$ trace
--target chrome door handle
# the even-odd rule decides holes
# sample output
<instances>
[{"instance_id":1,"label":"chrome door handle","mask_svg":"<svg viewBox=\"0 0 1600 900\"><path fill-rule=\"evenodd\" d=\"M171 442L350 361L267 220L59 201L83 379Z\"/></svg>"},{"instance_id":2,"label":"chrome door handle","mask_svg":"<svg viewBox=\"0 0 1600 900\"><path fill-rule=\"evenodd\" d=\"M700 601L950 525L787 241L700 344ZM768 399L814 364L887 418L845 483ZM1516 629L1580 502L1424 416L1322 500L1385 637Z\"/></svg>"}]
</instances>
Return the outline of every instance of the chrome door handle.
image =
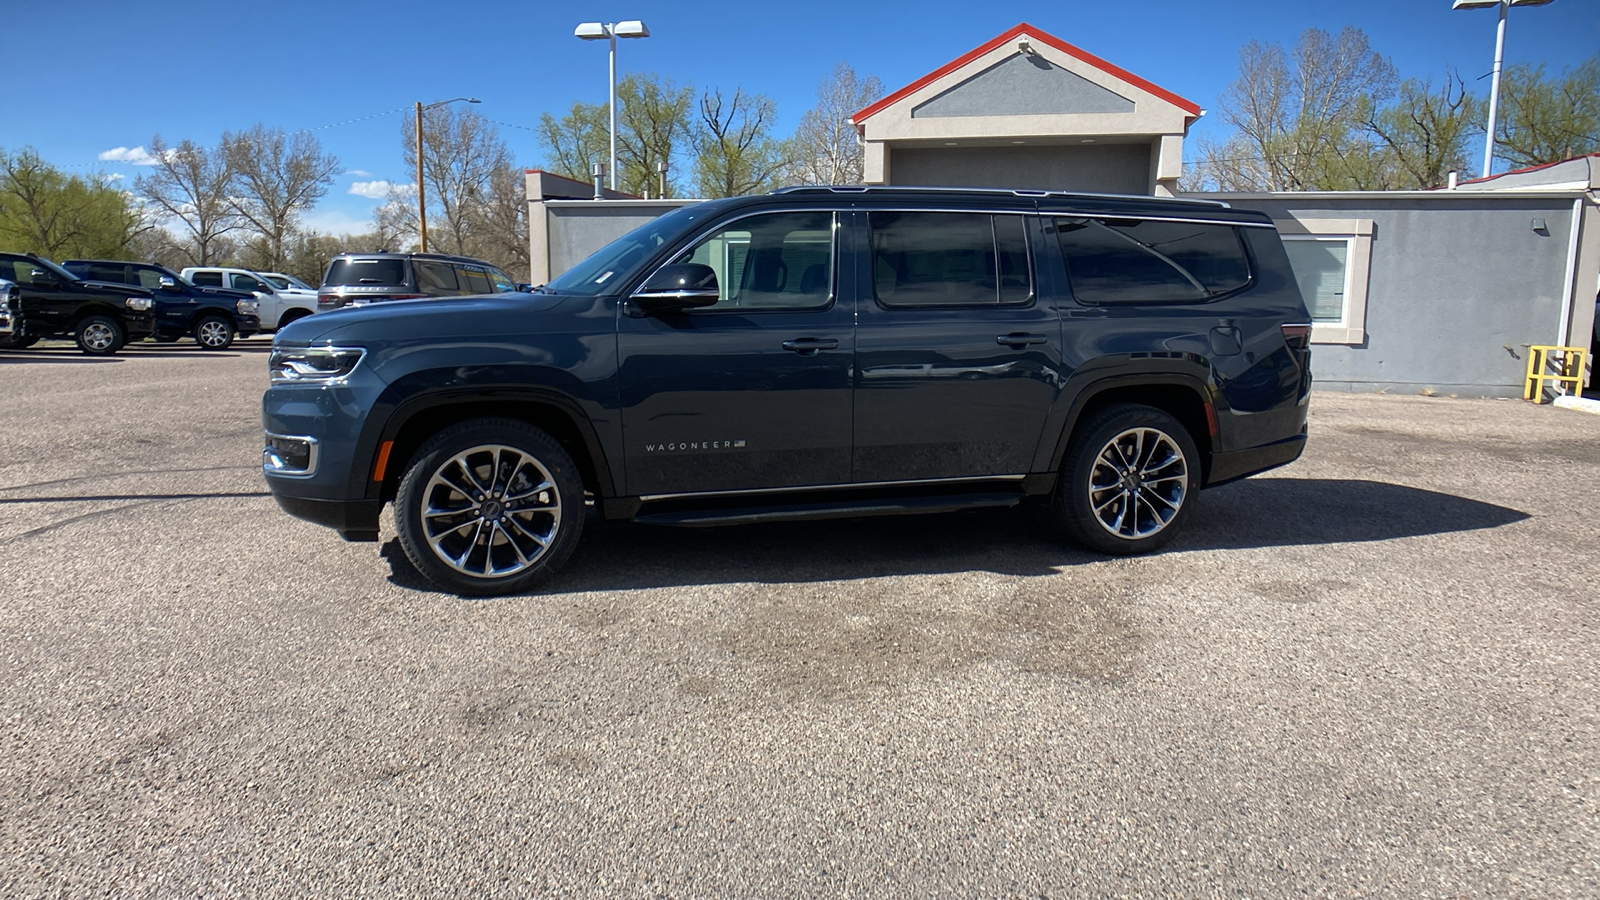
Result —
<instances>
[{"instance_id":1,"label":"chrome door handle","mask_svg":"<svg viewBox=\"0 0 1600 900\"><path fill-rule=\"evenodd\" d=\"M1048 343L1048 337L1044 335L1020 333L1009 334L997 336L996 340L997 344L1009 346L1015 348L1030 345Z\"/></svg>"},{"instance_id":2,"label":"chrome door handle","mask_svg":"<svg viewBox=\"0 0 1600 900\"><path fill-rule=\"evenodd\" d=\"M822 350L832 350L838 347L839 341L835 339L803 338L783 341L781 345L783 349L805 355L813 355Z\"/></svg>"}]
</instances>

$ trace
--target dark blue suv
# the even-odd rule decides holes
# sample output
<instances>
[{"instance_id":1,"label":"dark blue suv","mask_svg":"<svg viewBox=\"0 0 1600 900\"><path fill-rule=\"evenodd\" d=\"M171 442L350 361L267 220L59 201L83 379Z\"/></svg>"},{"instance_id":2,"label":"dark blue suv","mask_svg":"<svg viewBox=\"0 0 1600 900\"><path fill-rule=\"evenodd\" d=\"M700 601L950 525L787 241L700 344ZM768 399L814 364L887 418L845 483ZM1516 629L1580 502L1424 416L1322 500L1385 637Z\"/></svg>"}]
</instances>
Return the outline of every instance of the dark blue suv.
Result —
<instances>
[{"instance_id":1,"label":"dark blue suv","mask_svg":"<svg viewBox=\"0 0 1600 900\"><path fill-rule=\"evenodd\" d=\"M393 501L399 541L410 559L436 585L466 595L527 589L563 565L584 527L588 500L604 518L689 526L1042 504L1069 538L1110 555L1148 552L1170 541L1193 506L1195 491L1293 461L1306 442L1310 321L1277 232L1265 216L1213 202L1028 192L885 188L801 188L687 206L635 229L536 291L447 301L404 301L304 318L277 334L264 406L264 472L281 508L358 540L377 540L381 507Z\"/></svg>"}]
</instances>

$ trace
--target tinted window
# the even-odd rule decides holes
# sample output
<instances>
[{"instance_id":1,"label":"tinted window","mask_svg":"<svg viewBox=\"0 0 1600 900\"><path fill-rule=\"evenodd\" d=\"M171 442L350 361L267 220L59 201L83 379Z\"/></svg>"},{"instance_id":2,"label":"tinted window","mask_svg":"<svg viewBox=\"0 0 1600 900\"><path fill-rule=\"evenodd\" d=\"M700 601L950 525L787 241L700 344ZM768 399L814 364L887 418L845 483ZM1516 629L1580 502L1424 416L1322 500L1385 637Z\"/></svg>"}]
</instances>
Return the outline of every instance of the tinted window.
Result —
<instances>
[{"instance_id":1,"label":"tinted window","mask_svg":"<svg viewBox=\"0 0 1600 900\"><path fill-rule=\"evenodd\" d=\"M137 279L137 283L142 287L153 290L161 289L160 280L164 273L156 270L144 268L134 268L133 271Z\"/></svg>"},{"instance_id":2,"label":"tinted window","mask_svg":"<svg viewBox=\"0 0 1600 900\"><path fill-rule=\"evenodd\" d=\"M263 275L265 279L273 284L277 288L282 289L286 289L290 287L289 280L283 276Z\"/></svg>"},{"instance_id":3,"label":"tinted window","mask_svg":"<svg viewBox=\"0 0 1600 900\"><path fill-rule=\"evenodd\" d=\"M232 289L246 291L257 291L271 293L270 287L264 282L249 275L237 273L231 273L230 278Z\"/></svg>"},{"instance_id":4,"label":"tinted window","mask_svg":"<svg viewBox=\"0 0 1600 900\"><path fill-rule=\"evenodd\" d=\"M493 267L488 267L487 272L495 292L515 292L516 286L514 282L503 272Z\"/></svg>"},{"instance_id":5,"label":"tinted window","mask_svg":"<svg viewBox=\"0 0 1600 900\"><path fill-rule=\"evenodd\" d=\"M721 298L714 309L795 310L821 308L830 302L833 280L832 262L833 214L824 212L761 214L738 220L697 241L695 245L673 260L677 263L697 263L711 267L716 274Z\"/></svg>"},{"instance_id":6,"label":"tinted window","mask_svg":"<svg viewBox=\"0 0 1600 900\"><path fill-rule=\"evenodd\" d=\"M222 287L222 273L213 271L200 271L194 273L191 277L191 283L202 286L207 286Z\"/></svg>"},{"instance_id":7,"label":"tinted window","mask_svg":"<svg viewBox=\"0 0 1600 900\"><path fill-rule=\"evenodd\" d=\"M422 293L431 296L453 296L459 293L455 268L445 263L417 260L412 263L417 279L418 290Z\"/></svg>"},{"instance_id":8,"label":"tinted window","mask_svg":"<svg viewBox=\"0 0 1600 900\"><path fill-rule=\"evenodd\" d=\"M332 262L324 279L324 285L357 285L364 284L387 285L404 285L408 283L405 260L393 258L358 258L337 259Z\"/></svg>"},{"instance_id":9,"label":"tinted window","mask_svg":"<svg viewBox=\"0 0 1600 900\"><path fill-rule=\"evenodd\" d=\"M1056 225L1074 294L1083 303L1147 303L1199 301L1242 287L1250 281L1248 264L1236 231L1232 226L1138 220L1073 218L1057 220Z\"/></svg>"},{"instance_id":10,"label":"tinted window","mask_svg":"<svg viewBox=\"0 0 1600 900\"><path fill-rule=\"evenodd\" d=\"M1019 216L958 213L873 213L868 216L872 234L873 281L877 299L886 306L964 306L1027 303L1031 296L1031 279L1023 217Z\"/></svg>"},{"instance_id":11,"label":"tinted window","mask_svg":"<svg viewBox=\"0 0 1600 900\"><path fill-rule=\"evenodd\" d=\"M457 279L464 292L471 294L484 294L491 293L492 289L487 274L482 267L465 265L459 265L457 269Z\"/></svg>"},{"instance_id":12,"label":"tinted window","mask_svg":"<svg viewBox=\"0 0 1600 900\"><path fill-rule=\"evenodd\" d=\"M88 264L82 276L88 280L101 281L115 283L127 283L126 266L119 264Z\"/></svg>"}]
</instances>

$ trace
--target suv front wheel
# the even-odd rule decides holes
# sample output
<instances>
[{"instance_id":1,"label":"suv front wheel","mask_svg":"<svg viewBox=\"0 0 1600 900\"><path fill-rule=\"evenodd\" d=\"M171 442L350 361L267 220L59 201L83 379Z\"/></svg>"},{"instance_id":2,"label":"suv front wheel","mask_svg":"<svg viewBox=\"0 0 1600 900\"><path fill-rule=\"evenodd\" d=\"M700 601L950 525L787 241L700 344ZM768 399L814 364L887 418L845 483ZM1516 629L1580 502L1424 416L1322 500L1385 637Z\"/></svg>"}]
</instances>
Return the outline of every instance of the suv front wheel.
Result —
<instances>
[{"instance_id":1,"label":"suv front wheel","mask_svg":"<svg viewBox=\"0 0 1600 900\"><path fill-rule=\"evenodd\" d=\"M582 482L572 458L552 436L524 422L506 419L479 419L449 427L428 440L415 455L400 484L395 501L395 516L400 544L413 565L432 582L462 595L499 595L525 590L549 577L564 564L578 541L586 515Z\"/></svg>"},{"instance_id":2,"label":"suv front wheel","mask_svg":"<svg viewBox=\"0 0 1600 900\"><path fill-rule=\"evenodd\" d=\"M1113 555L1133 555L1157 550L1172 540L1192 506L1201 478L1198 449L1188 431L1176 418L1161 409L1137 404L1117 404L1100 411L1081 427L1068 448L1053 505L1054 518L1072 540L1089 548Z\"/></svg>"}]
</instances>

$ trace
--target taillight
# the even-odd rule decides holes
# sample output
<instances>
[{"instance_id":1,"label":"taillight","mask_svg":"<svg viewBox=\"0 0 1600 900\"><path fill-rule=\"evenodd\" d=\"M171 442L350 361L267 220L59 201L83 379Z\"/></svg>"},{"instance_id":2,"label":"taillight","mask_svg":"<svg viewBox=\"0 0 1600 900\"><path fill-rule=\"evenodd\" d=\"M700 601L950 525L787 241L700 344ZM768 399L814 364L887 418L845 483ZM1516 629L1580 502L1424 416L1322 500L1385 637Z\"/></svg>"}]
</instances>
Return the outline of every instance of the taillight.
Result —
<instances>
[{"instance_id":1,"label":"taillight","mask_svg":"<svg viewBox=\"0 0 1600 900\"><path fill-rule=\"evenodd\" d=\"M338 305L338 299L337 295L331 294L318 294L318 307L333 307Z\"/></svg>"},{"instance_id":2,"label":"taillight","mask_svg":"<svg viewBox=\"0 0 1600 900\"><path fill-rule=\"evenodd\" d=\"M407 295L394 295L382 299L395 300L426 299L428 295L418 294L411 294Z\"/></svg>"},{"instance_id":3,"label":"taillight","mask_svg":"<svg viewBox=\"0 0 1600 900\"><path fill-rule=\"evenodd\" d=\"M1309 348L1312 324L1282 324L1281 329L1287 346L1294 350L1304 350Z\"/></svg>"}]
</instances>

